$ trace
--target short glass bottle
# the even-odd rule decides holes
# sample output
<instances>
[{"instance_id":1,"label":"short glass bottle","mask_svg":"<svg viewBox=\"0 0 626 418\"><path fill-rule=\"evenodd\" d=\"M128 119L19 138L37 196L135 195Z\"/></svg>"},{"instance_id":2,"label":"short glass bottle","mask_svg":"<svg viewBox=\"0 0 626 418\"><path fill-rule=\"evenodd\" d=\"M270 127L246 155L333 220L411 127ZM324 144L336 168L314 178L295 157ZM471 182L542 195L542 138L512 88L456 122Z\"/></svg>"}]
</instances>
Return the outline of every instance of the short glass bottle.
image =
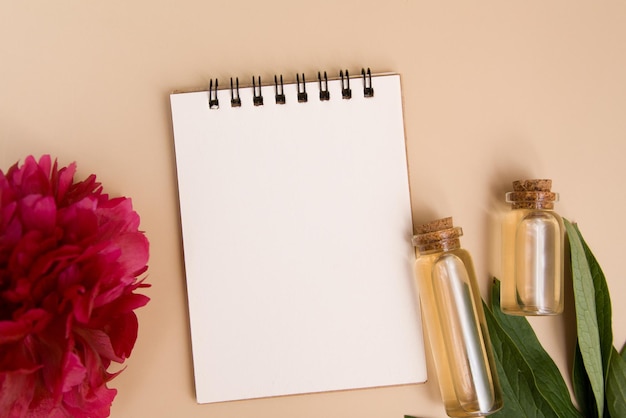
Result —
<instances>
[{"instance_id":1,"label":"short glass bottle","mask_svg":"<svg viewBox=\"0 0 626 418\"><path fill-rule=\"evenodd\" d=\"M513 181L513 191L506 194L506 201L512 205L512 210L505 215L502 230L503 257L502 261L503 273L501 289L501 306L503 312L513 315L555 315L563 312L564 276L564 240L565 232L562 218L554 210L554 202L558 201L558 194L551 191L552 181L547 179Z\"/></svg>"},{"instance_id":2,"label":"short glass bottle","mask_svg":"<svg viewBox=\"0 0 626 418\"><path fill-rule=\"evenodd\" d=\"M424 319L430 342L442 397L447 414L452 417L471 417L488 415L497 411L502 407L502 395L479 291L470 254L460 246L461 228L453 226L452 218L444 218L417 227L413 242L419 253L415 265L415 276L418 284Z\"/></svg>"}]
</instances>

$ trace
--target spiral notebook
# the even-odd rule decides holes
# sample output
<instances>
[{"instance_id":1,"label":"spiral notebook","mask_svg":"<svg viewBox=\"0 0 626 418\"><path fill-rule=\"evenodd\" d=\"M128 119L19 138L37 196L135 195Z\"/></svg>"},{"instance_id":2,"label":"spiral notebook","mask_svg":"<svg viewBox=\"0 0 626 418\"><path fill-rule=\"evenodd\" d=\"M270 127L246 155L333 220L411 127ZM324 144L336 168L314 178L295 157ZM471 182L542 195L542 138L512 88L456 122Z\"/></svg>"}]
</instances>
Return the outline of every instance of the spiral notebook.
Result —
<instances>
[{"instance_id":1,"label":"spiral notebook","mask_svg":"<svg viewBox=\"0 0 626 418\"><path fill-rule=\"evenodd\" d=\"M207 91L171 94L171 100L196 393L199 404L275 396L418 383L427 380L419 306L411 269L415 258L411 243L412 225L402 109L400 78L397 74L372 75L368 70L354 77L343 71L333 79L321 74L310 82L300 73L288 84L278 75L268 85L253 77L253 85L241 88L236 78L223 89L216 79Z\"/></svg>"}]
</instances>

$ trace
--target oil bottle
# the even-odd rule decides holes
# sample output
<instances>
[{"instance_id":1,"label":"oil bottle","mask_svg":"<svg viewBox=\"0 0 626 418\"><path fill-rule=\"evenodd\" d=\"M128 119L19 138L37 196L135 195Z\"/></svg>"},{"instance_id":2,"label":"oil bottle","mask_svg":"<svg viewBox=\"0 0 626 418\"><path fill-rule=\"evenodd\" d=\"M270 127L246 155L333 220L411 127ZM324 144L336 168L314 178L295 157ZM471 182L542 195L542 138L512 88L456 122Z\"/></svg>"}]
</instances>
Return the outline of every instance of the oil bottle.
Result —
<instances>
[{"instance_id":1,"label":"oil bottle","mask_svg":"<svg viewBox=\"0 0 626 418\"><path fill-rule=\"evenodd\" d=\"M460 246L461 228L453 226L452 218L443 218L417 227L413 242L419 252L415 265L415 275L418 285L425 323L430 341L441 392L447 414L452 417L469 417L489 415L502 408L502 396L474 269L470 254Z\"/></svg>"},{"instance_id":2,"label":"oil bottle","mask_svg":"<svg viewBox=\"0 0 626 418\"><path fill-rule=\"evenodd\" d=\"M501 306L503 312L513 315L555 315L563 312L564 264L564 240L565 232L562 218L554 210L554 205L560 195L551 191L552 181L547 179L513 181L513 191L506 194L506 201L511 204L511 210L505 215L502 230L503 258L502 262L503 272L501 291Z\"/></svg>"}]
</instances>

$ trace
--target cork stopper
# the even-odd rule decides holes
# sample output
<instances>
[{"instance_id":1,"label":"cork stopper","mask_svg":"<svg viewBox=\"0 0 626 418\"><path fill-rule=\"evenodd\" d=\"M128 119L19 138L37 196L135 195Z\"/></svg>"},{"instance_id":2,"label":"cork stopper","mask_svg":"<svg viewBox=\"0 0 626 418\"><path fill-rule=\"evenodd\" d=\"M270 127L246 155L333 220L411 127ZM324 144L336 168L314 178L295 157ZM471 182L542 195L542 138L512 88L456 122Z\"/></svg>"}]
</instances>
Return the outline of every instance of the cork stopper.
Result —
<instances>
[{"instance_id":1,"label":"cork stopper","mask_svg":"<svg viewBox=\"0 0 626 418\"><path fill-rule=\"evenodd\" d=\"M551 191L552 183L552 179L532 179L528 180L518 180L513 182L513 192L506 193L506 201L512 204L512 209L554 209L554 201L558 201L559 197L557 193Z\"/></svg>"},{"instance_id":2,"label":"cork stopper","mask_svg":"<svg viewBox=\"0 0 626 418\"><path fill-rule=\"evenodd\" d=\"M456 248L460 248L460 242L459 238L463 233L461 227L454 227L452 217L448 217L439 219L420 225L416 227L416 234L413 238L413 243L420 253L435 251L448 251Z\"/></svg>"},{"instance_id":3,"label":"cork stopper","mask_svg":"<svg viewBox=\"0 0 626 418\"><path fill-rule=\"evenodd\" d=\"M550 192L552 185L552 179L532 179L530 180L518 180L513 182L513 190L517 192L524 192L528 191L535 192Z\"/></svg>"},{"instance_id":4,"label":"cork stopper","mask_svg":"<svg viewBox=\"0 0 626 418\"><path fill-rule=\"evenodd\" d=\"M453 228L453 222L452 217L447 217L445 218L439 219L420 225L415 228L416 235L421 235L439 231L447 229Z\"/></svg>"}]
</instances>

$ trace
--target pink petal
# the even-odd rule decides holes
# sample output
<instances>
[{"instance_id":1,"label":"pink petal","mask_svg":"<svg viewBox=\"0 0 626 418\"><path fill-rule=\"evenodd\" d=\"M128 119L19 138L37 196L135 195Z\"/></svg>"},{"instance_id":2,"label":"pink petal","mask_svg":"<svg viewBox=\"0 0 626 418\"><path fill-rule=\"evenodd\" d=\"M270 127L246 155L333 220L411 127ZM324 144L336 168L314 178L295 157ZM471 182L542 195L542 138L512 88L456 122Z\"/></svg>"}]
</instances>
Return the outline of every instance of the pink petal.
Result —
<instances>
[{"instance_id":1,"label":"pink petal","mask_svg":"<svg viewBox=\"0 0 626 418\"><path fill-rule=\"evenodd\" d=\"M95 198L84 198L74 203L59 210L57 223L64 231L63 242L69 244L81 243L84 239L99 239L98 220L96 213L95 213L97 202Z\"/></svg>"},{"instance_id":2,"label":"pink petal","mask_svg":"<svg viewBox=\"0 0 626 418\"><path fill-rule=\"evenodd\" d=\"M42 173L47 177L51 176L50 175L52 163L51 162L51 156L46 154L47 155L42 155L39 160L38 165Z\"/></svg>"},{"instance_id":3,"label":"pink petal","mask_svg":"<svg viewBox=\"0 0 626 418\"><path fill-rule=\"evenodd\" d=\"M0 409L3 417L12 418L20 418L25 416L34 395L36 377L30 372L20 372L0 373Z\"/></svg>"},{"instance_id":4,"label":"pink petal","mask_svg":"<svg viewBox=\"0 0 626 418\"><path fill-rule=\"evenodd\" d=\"M78 387L69 392L64 394L63 401L64 410L67 412L67 416L74 418L105 418L110 416L110 407L117 393L115 389L107 388L105 384L95 387Z\"/></svg>"},{"instance_id":5,"label":"pink petal","mask_svg":"<svg viewBox=\"0 0 626 418\"><path fill-rule=\"evenodd\" d=\"M76 170L76 163L71 163L69 166L61 168L57 173L56 166L56 160L55 165L53 171L56 173L57 177L56 191L55 196L57 202L62 202L64 198L71 186L73 182L73 178L75 174Z\"/></svg>"},{"instance_id":6,"label":"pink petal","mask_svg":"<svg viewBox=\"0 0 626 418\"><path fill-rule=\"evenodd\" d=\"M40 159L38 163L31 155L26 158L22 167L17 169L12 172L12 179L16 186L18 186L21 191L23 196L30 194L48 195L50 191L50 183L49 179L51 166L51 160L49 155L43 155Z\"/></svg>"},{"instance_id":7,"label":"pink petal","mask_svg":"<svg viewBox=\"0 0 626 418\"><path fill-rule=\"evenodd\" d=\"M0 321L0 345L18 341L22 339L30 333L43 327L50 319L50 314L42 309L31 309L26 312L15 320L8 320Z\"/></svg>"},{"instance_id":8,"label":"pink petal","mask_svg":"<svg viewBox=\"0 0 626 418\"><path fill-rule=\"evenodd\" d=\"M40 334L37 342L36 349L38 353L46 353L39 358L43 365L41 373L43 379L41 382L43 387L49 394L49 396L57 397L61 395L63 387L63 362L66 355L73 350L73 341L65 338L64 331L61 320L57 320L54 325L45 330L45 332Z\"/></svg>"},{"instance_id":9,"label":"pink petal","mask_svg":"<svg viewBox=\"0 0 626 418\"><path fill-rule=\"evenodd\" d=\"M131 293L127 293L126 295L122 296L117 299L113 301L103 308L109 311L109 315L112 315L114 312L118 314L125 314L131 312L136 309L140 307L144 306L149 302L150 298L146 296L141 294Z\"/></svg>"},{"instance_id":10,"label":"pink petal","mask_svg":"<svg viewBox=\"0 0 626 418\"><path fill-rule=\"evenodd\" d=\"M100 201L98 209L98 213L101 227L104 239L108 239L127 232L136 232L140 223L139 215L132 209L132 202L130 198L121 197L104 201Z\"/></svg>"},{"instance_id":11,"label":"pink petal","mask_svg":"<svg viewBox=\"0 0 626 418\"><path fill-rule=\"evenodd\" d=\"M124 360L117 355L113 349L110 338L105 332L96 329L76 328L75 330L76 334L82 337L86 344L102 357L106 359L121 362Z\"/></svg>"},{"instance_id":12,"label":"pink petal","mask_svg":"<svg viewBox=\"0 0 626 418\"><path fill-rule=\"evenodd\" d=\"M63 309L67 309L66 306L70 305L75 318L80 323L87 323L91 312L91 306L90 297L86 294L87 292L83 285L78 284L69 286L63 290L62 297L62 304Z\"/></svg>"},{"instance_id":13,"label":"pink petal","mask_svg":"<svg viewBox=\"0 0 626 418\"><path fill-rule=\"evenodd\" d=\"M15 220L16 216L17 203L14 201L3 203L1 199L1 194L0 196L0 228L4 231L8 226L11 223Z\"/></svg>"},{"instance_id":14,"label":"pink petal","mask_svg":"<svg viewBox=\"0 0 626 418\"><path fill-rule=\"evenodd\" d=\"M34 230L24 234L19 241L15 245L8 261L8 268L12 273L14 275L27 275L28 271L33 264L41 250L45 248L43 243L44 238L41 232L36 230Z\"/></svg>"},{"instance_id":15,"label":"pink petal","mask_svg":"<svg viewBox=\"0 0 626 418\"><path fill-rule=\"evenodd\" d=\"M34 280L39 277L49 274L54 275L58 277L58 288L61 289L68 285L73 284L80 280L80 277L73 277L73 281L68 282L67 273L63 274L72 266L74 266L73 262L79 257L83 249L77 246L67 245L63 245L53 250L41 254L30 269L30 277Z\"/></svg>"},{"instance_id":16,"label":"pink petal","mask_svg":"<svg viewBox=\"0 0 626 418\"><path fill-rule=\"evenodd\" d=\"M119 258L118 262L122 267L125 273L124 274L132 275L145 267L149 259L149 244L148 240L143 233L138 232L122 234L115 242L119 245L122 251L121 257Z\"/></svg>"},{"instance_id":17,"label":"pink petal","mask_svg":"<svg viewBox=\"0 0 626 418\"><path fill-rule=\"evenodd\" d=\"M117 355L123 358L128 358L131 354L133 348L138 334L138 322L136 314L133 311L115 320L111 323L111 328L109 334L113 348Z\"/></svg>"},{"instance_id":18,"label":"pink petal","mask_svg":"<svg viewBox=\"0 0 626 418\"><path fill-rule=\"evenodd\" d=\"M23 225L26 230L40 230L45 233L51 233L54 229L56 222L56 205L54 199L50 196L32 195L32 194L23 198L20 202L20 213Z\"/></svg>"},{"instance_id":19,"label":"pink petal","mask_svg":"<svg viewBox=\"0 0 626 418\"><path fill-rule=\"evenodd\" d=\"M72 184L66 194L63 202L60 202L62 206L70 205L87 197L100 195L102 190L100 183L96 182L96 176L92 174L86 179L82 181Z\"/></svg>"},{"instance_id":20,"label":"pink petal","mask_svg":"<svg viewBox=\"0 0 626 418\"><path fill-rule=\"evenodd\" d=\"M85 378L87 371L83 365L79 357L74 353L69 352L64 360L63 369L63 375L62 377L63 381L62 392L68 392L72 388L80 384Z\"/></svg>"}]
</instances>

